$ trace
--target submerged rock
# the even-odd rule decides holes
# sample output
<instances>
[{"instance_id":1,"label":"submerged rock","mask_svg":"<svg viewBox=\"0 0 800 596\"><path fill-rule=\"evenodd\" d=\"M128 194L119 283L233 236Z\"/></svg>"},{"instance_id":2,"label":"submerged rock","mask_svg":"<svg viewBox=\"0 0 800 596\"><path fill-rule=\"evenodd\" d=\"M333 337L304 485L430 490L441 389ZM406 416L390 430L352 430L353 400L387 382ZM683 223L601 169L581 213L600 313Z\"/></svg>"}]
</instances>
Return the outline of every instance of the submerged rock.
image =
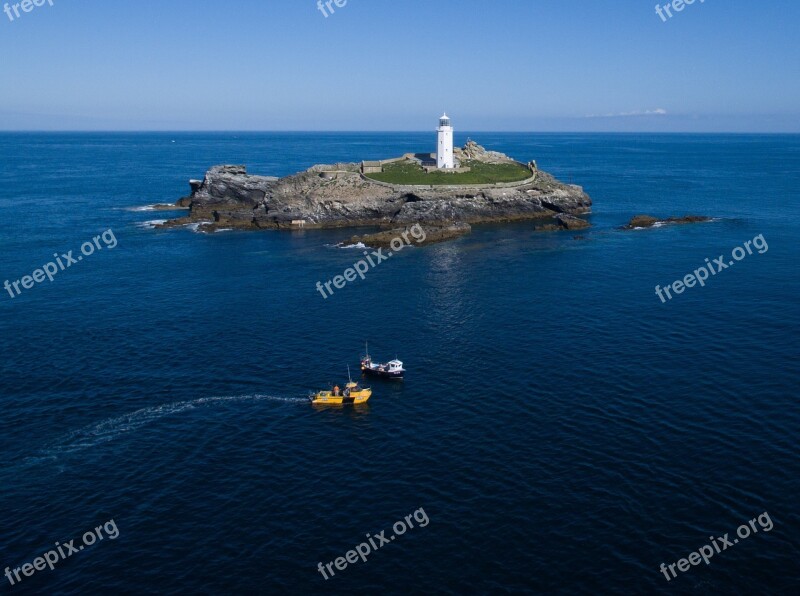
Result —
<instances>
[{"instance_id":1,"label":"submerged rock","mask_svg":"<svg viewBox=\"0 0 800 596\"><path fill-rule=\"evenodd\" d=\"M538 226L533 231L540 232L551 231L580 230L590 228L591 224L584 219L563 213L558 215L554 219L555 223L549 223Z\"/></svg>"},{"instance_id":2,"label":"submerged rock","mask_svg":"<svg viewBox=\"0 0 800 596\"><path fill-rule=\"evenodd\" d=\"M709 222L712 218L707 216L699 216L689 215L681 217L670 217L665 219L661 219L648 215L636 215L621 229L627 229L648 228L656 226L656 224L683 224Z\"/></svg>"},{"instance_id":3,"label":"submerged rock","mask_svg":"<svg viewBox=\"0 0 800 596\"><path fill-rule=\"evenodd\" d=\"M432 226L416 224L410 227L398 228L360 236L354 236L342 243L346 245L355 245L360 243L375 248L390 248L393 240L398 247L400 242L404 245L420 246L454 239L470 233L472 229L470 225L465 223L455 222L447 225Z\"/></svg>"},{"instance_id":4,"label":"submerged rock","mask_svg":"<svg viewBox=\"0 0 800 596\"><path fill-rule=\"evenodd\" d=\"M585 220L568 214L559 214L556 218L558 224L562 229L569 230L578 230L590 228L591 224Z\"/></svg>"},{"instance_id":5,"label":"submerged rock","mask_svg":"<svg viewBox=\"0 0 800 596\"><path fill-rule=\"evenodd\" d=\"M696 216L688 215L681 217L672 217L667 219L666 223L682 224L699 223L707 222L712 220L712 218L708 216Z\"/></svg>"}]
</instances>

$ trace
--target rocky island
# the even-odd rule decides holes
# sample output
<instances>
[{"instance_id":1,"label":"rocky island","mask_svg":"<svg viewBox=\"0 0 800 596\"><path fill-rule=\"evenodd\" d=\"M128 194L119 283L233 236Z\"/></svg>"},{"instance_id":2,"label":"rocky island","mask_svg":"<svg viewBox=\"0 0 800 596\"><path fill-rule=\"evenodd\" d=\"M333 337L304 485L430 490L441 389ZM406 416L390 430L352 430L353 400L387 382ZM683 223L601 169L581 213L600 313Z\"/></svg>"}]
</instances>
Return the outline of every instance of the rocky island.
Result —
<instances>
[{"instance_id":1,"label":"rocky island","mask_svg":"<svg viewBox=\"0 0 800 596\"><path fill-rule=\"evenodd\" d=\"M431 229L433 239L446 240L470 231L470 224L551 218L560 214L574 216L590 213L592 201L580 186L562 183L538 168L535 162L523 164L501 153L487 150L470 140L464 147L453 149L453 166L450 170L437 167L434 154L410 154L379 162L344 163L314 166L303 172L281 178L249 175L243 165L222 165L209 168L203 180L190 180L191 194L179 200L177 206L190 209L186 216L163 223L160 228L195 224L201 232L225 229L273 230L375 226L385 230L404 229L416 223Z\"/></svg>"}]
</instances>

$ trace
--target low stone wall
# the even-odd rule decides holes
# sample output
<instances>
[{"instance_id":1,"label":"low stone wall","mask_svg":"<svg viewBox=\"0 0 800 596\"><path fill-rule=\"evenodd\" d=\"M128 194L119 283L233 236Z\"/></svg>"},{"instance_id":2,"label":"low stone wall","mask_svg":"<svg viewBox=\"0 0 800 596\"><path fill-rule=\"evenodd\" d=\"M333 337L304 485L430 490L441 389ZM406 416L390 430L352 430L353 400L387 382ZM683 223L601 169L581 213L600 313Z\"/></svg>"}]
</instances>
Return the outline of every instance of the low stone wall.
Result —
<instances>
[{"instance_id":1,"label":"low stone wall","mask_svg":"<svg viewBox=\"0 0 800 596\"><path fill-rule=\"evenodd\" d=\"M456 190L490 189L503 188L513 188L533 183L538 178L538 172L534 172L531 177L521 181L514 182L483 184L463 185L399 185L378 181L361 174L361 178L368 182L399 191L428 190L435 190L439 189Z\"/></svg>"},{"instance_id":2,"label":"low stone wall","mask_svg":"<svg viewBox=\"0 0 800 596\"><path fill-rule=\"evenodd\" d=\"M383 171L383 167L387 164L393 163L409 159L409 154L405 154L404 156L384 160L376 161L361 161L361 174L376 173L380 173Z\"/></svg>"}]
</instances>

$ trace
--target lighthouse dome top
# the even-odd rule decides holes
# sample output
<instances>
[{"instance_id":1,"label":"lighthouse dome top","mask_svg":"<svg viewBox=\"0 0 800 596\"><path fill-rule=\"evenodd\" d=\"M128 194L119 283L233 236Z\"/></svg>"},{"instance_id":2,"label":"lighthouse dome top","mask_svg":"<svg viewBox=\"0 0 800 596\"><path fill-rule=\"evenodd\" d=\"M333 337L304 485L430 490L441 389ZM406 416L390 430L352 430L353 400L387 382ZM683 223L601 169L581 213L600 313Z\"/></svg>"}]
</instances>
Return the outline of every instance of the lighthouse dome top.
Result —
<instances>
[{"instance_id":1,"label":"lighthouse dome top","mask_svg":"<svg viewBox=\"0 0 800 596\"><path fill-rule=\"evenodd\" d=\"M446 113L444 113L440 118L440 126L450 126L450 119Z\"/></svg>"}]
</instances>

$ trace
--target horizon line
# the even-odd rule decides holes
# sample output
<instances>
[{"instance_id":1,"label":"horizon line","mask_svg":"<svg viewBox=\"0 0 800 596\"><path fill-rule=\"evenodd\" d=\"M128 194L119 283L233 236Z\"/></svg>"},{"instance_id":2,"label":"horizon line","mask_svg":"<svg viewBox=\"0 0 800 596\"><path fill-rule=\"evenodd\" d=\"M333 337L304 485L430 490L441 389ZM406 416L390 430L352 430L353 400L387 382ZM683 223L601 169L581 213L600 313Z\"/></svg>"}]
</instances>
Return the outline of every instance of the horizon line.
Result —
<instances>
[{"instance_id":1,"label":"horizon line","mask_svg":"<svg viewBox=\"0 0 800 596\"><path fill-rule=\"evenodd\" d=\"M63 134L137 134L263 134L267 133L324 134L426 134L436 131L422 130L353 130L301 129L253 129L249 130L237 129L0 129L0 134L14 133ZM800 130L779 132L773 131L730 131L696 130L660 131L639 130L637 131L621 130L599 131L595 130L514 130L464 129L459 133L518 134L621 134L681 135L702 134L735 135L800 135Z\"/></svg>"}]
</instances>

